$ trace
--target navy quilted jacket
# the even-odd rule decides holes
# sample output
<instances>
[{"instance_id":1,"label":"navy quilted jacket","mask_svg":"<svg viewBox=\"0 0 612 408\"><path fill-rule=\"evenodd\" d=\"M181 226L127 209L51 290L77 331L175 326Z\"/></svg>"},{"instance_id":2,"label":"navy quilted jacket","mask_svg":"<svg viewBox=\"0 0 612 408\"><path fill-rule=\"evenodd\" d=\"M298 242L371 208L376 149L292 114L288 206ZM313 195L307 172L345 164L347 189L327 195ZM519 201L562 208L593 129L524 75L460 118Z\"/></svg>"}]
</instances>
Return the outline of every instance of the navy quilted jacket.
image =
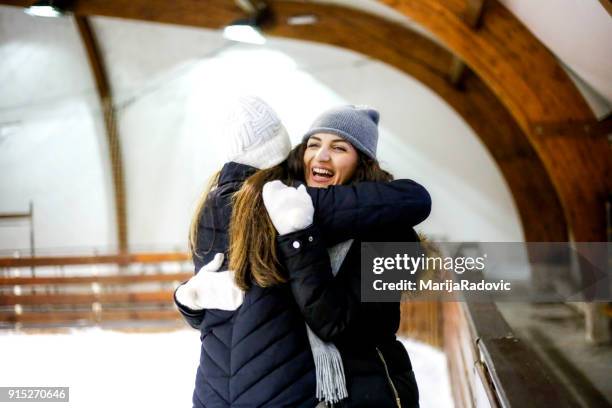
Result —
<instances>
[{"instance_id":1,"label":"navy quilted jacket","mask_svg":"<svg viewBox=\"0 0 612 408\"><path fill-rule=\"evenodd\" d=\"M314 366L301 312L293 297L289 283L271 288L254 287L246 293L242 306L234 312L215 310L195 311L178 304L179 309L189 324L201 331L202 344L200 362L197 372L193 403L195 407L282 407L311 407L316 406ZM308 189L315 206L315 219L328 246L352 237L368 236L372 230L395 224L416 225L428 216L431 203L427 190L411 180L398 180L387 183L362 183L351 186L336 186L326 189ZM231 197L246 178L256 170L251 167L229 162L221 171L218 187L211 192L201 214L198 238L198 253L203 254L203 259L194 258L196 271L211 260L218 251L227 253L228 243L227 233L231 214Z\"/></svg>"}]
</instances>

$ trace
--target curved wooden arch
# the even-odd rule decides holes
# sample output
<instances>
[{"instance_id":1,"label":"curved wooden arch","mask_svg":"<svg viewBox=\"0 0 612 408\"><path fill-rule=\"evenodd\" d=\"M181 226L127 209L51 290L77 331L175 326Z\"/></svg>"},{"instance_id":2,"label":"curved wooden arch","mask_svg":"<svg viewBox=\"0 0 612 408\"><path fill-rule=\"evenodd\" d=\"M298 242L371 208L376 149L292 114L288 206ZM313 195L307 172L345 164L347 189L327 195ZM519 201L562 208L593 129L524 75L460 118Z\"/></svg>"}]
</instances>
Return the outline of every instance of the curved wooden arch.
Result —
<instances>
[{"instance_id":1,"label":"curved wooden arch","mask_svg":"<svg viewBox=\"0 0 612 408\"><path fill-rule=\"evenodd\" d=\"M119 253L128 253L128 237L127 222L126 193L120 138L118 132L117 120L114 108L112 95L103 61L99 49L97 39L86 16L76 16L75 23L88 58L88 62L93 75L103 115L109 154L112 175L117 231L117 241Z\"/></svg>"},{"instance_id":2,"label":"curved wooden arch","mask_svg":"<svg viewBox=\"0 0 612 408\"><path fill-rule=\"evenodd\" d=\"M534 136L535 129L543 124L568 120L592 120L592 114L565 74L546 50L506 10L495 4L487 9L482 30L476 33L459 18L462 11L454 2L455 9L446 8L437 0L410 1L382 1L421 23L464 59L485 82L474 76L467 76L464 91L457 90L446 81L453 56L447 51L406 28L369 14L344 7L312 3L285 1L270 2L277 21L265 30L270 34L331 44L357 51L392 65L421 81L444 98L470 125L488 148L508 182L521 216L527 241L565 241L568 235L560 197L575 238L579 240L601 239L604 228L601 192L605 192L602 179L604 161L600 157L592 163L583 163L580 159L591 146L601 147L601 141L589 138L581 148L574 138L538 138ZM89 0L74 2L74 13L80 15L98 15L212 28L221 28L243 14L232 1L224 0L178 0L171 3L160 0L136 0L126 3L115 0ZM516 95L512 95L513 83L504 83L504 79L531 75L541 59L545 68L542 72L544 87L523 79L516 88ZM312 26L292 26L285 23L289 17L303 14L316 14L319 21ZM502 52L496 49L496 43L513 43L506 38L509 26L520 38L519 44ZM566 99L566 108L557 112L558 104L546 105L547 98ZM468 50L471 46L485 50L483 59ZM512 57L502 63L495 60L505 53ZM592 183L578 183L586 177L593 179ZM565 162L560 164L554 160L557 154ZM14 4L20 1L10 0L3 3ZM526 106L522 107L521 99L526 99ZM532 115L522 114L524 108ZM558 152L549 149L561 147Z\"/></svg>"},{"instance_id":3,"label":"curved wooden arch","mask_svg":"<svg viewBox=\"0 0 612 408\"><path fill-rule=\"evenodd\" d=\"M612 189L612 182L608 174L611 166L608 141L604 138L588 137L583 133L568 136L562 131L564 125L572 129L580 129L573 124L592 124L595 117L576 88L550 52L506 9L495 0L488 1L486 11L480 20L480 28L476 31L462 19L466 4L459 0L378 0L412 19L430 31L466 63L488 86L509 111L523 130L542 161L556 189L572 234L575 241L606 241L605 203L607 195Z\"/></svg>"}]
</instances>

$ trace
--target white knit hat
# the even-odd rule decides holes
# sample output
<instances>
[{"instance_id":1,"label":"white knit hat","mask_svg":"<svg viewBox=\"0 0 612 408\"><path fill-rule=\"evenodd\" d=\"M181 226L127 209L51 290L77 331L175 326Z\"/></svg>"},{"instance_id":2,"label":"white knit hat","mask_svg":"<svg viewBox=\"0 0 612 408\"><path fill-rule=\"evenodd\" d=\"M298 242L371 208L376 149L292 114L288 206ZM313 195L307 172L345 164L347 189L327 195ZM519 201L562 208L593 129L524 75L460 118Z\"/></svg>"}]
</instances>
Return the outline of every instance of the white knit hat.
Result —
<instances>
[{"instance_id":1,"label":"white knit hat","mask_svg":"<svg viewBox=\"0 0 612 408\"><path fill-rule=\"evenodd\" d=\"M260 98L253 96L243 96L229 107L227 116L220 130L225 150L226 160L252 166L261 169L272 167L282 162L288 155L291 149L291 144L287 131L272 108Z\"/></svg>"}]
</instances>

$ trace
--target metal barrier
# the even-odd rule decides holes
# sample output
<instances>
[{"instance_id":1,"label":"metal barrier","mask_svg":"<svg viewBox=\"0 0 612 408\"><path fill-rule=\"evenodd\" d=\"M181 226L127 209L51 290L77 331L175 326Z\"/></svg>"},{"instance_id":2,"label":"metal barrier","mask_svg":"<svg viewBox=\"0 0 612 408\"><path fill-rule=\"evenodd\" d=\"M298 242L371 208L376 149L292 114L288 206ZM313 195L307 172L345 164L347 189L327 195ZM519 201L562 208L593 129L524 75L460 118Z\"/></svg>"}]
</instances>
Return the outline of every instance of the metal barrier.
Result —
<instances>
[{"instance_id":1,"label":"metal barrier","mask_svg":"<svg viewBox=\"0 0 612 408\"><path fill-rule=\"evenodd\" d=\"M463 303L453 302L444 304L444 336L445 352L448 358L450 379L456 408L469 407L577 407L581 405L527 344L515 336L494 303Z\"/></svg>"}]
</instances>

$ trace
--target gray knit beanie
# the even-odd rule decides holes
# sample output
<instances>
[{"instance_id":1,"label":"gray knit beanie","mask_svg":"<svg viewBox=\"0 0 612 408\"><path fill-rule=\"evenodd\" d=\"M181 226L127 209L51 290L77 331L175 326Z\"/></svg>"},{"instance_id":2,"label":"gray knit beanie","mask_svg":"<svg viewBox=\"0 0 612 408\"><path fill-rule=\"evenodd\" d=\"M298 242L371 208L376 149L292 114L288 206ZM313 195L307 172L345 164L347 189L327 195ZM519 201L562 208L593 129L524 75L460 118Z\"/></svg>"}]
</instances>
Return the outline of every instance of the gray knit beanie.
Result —
<instances>
[{"instance_id":1,"label":"gray knit beanie","mask_svg":"<svg viewBox=\"0 0 612 408\"><path fill-rule=\"evenodd\" d=\"M344 138L348 141L356 148L371 158L376 159L376 155L378 136L378 130L379 112L373 109L365 106L348 105L331 109L320 115L314 122L303 138L303 142L316 133L330 133L335 134Z\"/></svg>"}]
</instances>

